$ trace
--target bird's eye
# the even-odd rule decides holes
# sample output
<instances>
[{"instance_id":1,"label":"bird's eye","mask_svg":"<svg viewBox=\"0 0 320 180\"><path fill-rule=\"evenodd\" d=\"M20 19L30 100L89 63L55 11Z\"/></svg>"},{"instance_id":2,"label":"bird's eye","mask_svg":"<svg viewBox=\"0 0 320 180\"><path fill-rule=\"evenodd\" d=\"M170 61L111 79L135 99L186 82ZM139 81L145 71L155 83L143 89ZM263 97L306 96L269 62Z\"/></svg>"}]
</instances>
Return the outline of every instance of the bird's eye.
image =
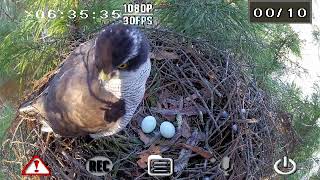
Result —
<instances>
[{"instance_id":1,"label":"bird's eye","mask_svg":"<svg viewBox=\"0 0 320 180\"><path fill-rule=\"evenodd\" d=\"M119 69L124 69L128 67L128 64L124 63L126 64L121 64L117 66Z\"/></svg>"}]
</instances>

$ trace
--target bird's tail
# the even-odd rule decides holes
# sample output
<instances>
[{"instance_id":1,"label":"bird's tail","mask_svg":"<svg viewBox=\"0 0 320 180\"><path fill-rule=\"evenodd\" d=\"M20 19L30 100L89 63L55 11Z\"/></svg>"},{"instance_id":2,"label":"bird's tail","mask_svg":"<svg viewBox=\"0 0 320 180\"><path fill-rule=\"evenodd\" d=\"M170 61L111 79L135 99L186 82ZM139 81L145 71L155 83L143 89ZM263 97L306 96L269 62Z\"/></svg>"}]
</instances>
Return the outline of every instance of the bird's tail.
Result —
<instances>
[{"instance_id":1,"label":"bird's tail","mask_svg":"<svg viewBox=\"0 0 320 180\"><path fill-rule=\"evenodd\" d=\"M42 93L35 99L31 101L25 102L27 103L22 104L18 110L20 114L28 115L29 116L33 116L40 115L40 120L39 118L41 125L42 123L41 131L44 132L53 132L52 128L50 126L46 121L47 118L46 113L44 107L44 105L46 93Z\"/></svg>"},{"instance_id":2,"label":"bird's tail","mask_svg":"<svg viewBox=\"0 0 320 180\"><path fill-rule=\"evenodd\" d=\"M18 110L20 114L24 114L28 115L33 116L37 114L42 114L40 115L45 116L44 112L44 100L46 93L46 89L44 92L39 95L39 96L32 100L24 103L20 106Z\"/></svg>"}]
</instances>

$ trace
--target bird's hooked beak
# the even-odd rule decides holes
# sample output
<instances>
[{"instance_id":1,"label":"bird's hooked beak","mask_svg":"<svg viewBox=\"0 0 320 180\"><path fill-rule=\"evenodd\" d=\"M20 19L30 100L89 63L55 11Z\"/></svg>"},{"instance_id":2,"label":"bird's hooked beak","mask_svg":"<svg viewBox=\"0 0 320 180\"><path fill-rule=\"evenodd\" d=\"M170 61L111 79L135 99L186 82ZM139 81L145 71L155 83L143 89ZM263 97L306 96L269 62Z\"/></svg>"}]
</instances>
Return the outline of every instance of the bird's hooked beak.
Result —
<instances>
[{"instance_id":1,"label":"bird's hooked beak","mask_svg":"<svg viewBox=\"0 0 320 180\"><path fill-rule=\"evenodd\" d=\"M98 76L99 80L105 81L109 81L112 77L111 74L113 73L110 73L106 74L102 69L99 74L99 78Z\"/></svg>"},{"instance_id":2,"label":"bird's hooked beak","mask_svg":"<svg viewBox=\"0 0 320 180\"><path fill-rule=\"evenodd\" d=\"M108 81L115 77L116 75L117 77L117 71L113 68L112 67L109 71L108 69L106 73L104 70L101 70L99 73L98 79L102 81Z\"/></svg>"}]
</instances>

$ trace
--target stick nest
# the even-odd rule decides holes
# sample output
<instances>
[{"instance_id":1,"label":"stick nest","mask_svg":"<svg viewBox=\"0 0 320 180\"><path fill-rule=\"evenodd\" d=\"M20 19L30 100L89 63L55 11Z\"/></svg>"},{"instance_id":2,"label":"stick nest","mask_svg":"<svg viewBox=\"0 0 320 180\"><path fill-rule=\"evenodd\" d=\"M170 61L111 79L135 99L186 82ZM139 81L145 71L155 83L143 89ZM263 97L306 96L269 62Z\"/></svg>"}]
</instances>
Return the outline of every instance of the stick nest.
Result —
<instances>
[{"instance_id":1,"label":"stick nest","mask_svg":"<svg viewBox=\"0 0 320 180\"><path fill-rule=\"evenodd\" d=\"M2 169L10 179L21 179L21 170L34 155L39 155L51 170L52 174L51 179L102 179L89 173L85 168L85 164L88 159L98 155L108 157L113 163L113 170L103 178L104 179L152 179L147 173L147 159L150 154L157 154L174 159L174 171L173 178L178 179L245 179L259 179L263 177L270 177L273 173L273 163L282 156L284 152L289 152L296 143L289 114L275 111L276 107L266 93L257 87L254 81L245 75L241 64L230 53L218 50L204 42L196 40L171 32L152 29L144 29L152 48L150 55L152 63L152 71L147 83L145 97L127 128L116 135L95 140L86 137L72 138L55 137L51 135L40 131L40 125L37 117L29 117L18 115L14 121L2 146ZM144 134L140 128L141 119L148 115L154 115L157 120L157 129L150 134ZM162 121L170 121L176 126L176 135L170 139L162 138L159 132L159 126ZM37 82L32 94L27 96L28 100L37 96L45 87L47 83L54 74L53 70Z\"/></svg>"}]
</instances>

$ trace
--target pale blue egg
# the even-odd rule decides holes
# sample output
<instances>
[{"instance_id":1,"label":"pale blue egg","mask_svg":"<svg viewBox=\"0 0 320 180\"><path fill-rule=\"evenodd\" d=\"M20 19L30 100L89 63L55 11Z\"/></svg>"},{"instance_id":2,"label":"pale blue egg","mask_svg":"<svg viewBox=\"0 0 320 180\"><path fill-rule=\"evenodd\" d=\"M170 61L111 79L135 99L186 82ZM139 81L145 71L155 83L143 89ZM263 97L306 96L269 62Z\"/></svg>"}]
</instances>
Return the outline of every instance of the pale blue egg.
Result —
<instances>
[{"instance_id":1,"label":"pale blue egg","mask_svg":"<svg viewBox=\"0 0 320 180\"><path fill-rule=\"evenodd\" d=\"M171 122L165 121L162 124L161 122L160 128L160 132L163 137L168 138L172 138L175 134L175 129L174 125Z\"/></svg>"},{"instance_id":2,"label":"pale blue egg","mask_svg":"<svg viewBox=\"0 0 320 180\"><path fill-rule=\"evenodd\" d=\"M156 125L156 119L152 116L148 116L144 118L141 124L142 131L145 133L149 133L151 132L155 129Z\"/></svg>"}]
</instances>

